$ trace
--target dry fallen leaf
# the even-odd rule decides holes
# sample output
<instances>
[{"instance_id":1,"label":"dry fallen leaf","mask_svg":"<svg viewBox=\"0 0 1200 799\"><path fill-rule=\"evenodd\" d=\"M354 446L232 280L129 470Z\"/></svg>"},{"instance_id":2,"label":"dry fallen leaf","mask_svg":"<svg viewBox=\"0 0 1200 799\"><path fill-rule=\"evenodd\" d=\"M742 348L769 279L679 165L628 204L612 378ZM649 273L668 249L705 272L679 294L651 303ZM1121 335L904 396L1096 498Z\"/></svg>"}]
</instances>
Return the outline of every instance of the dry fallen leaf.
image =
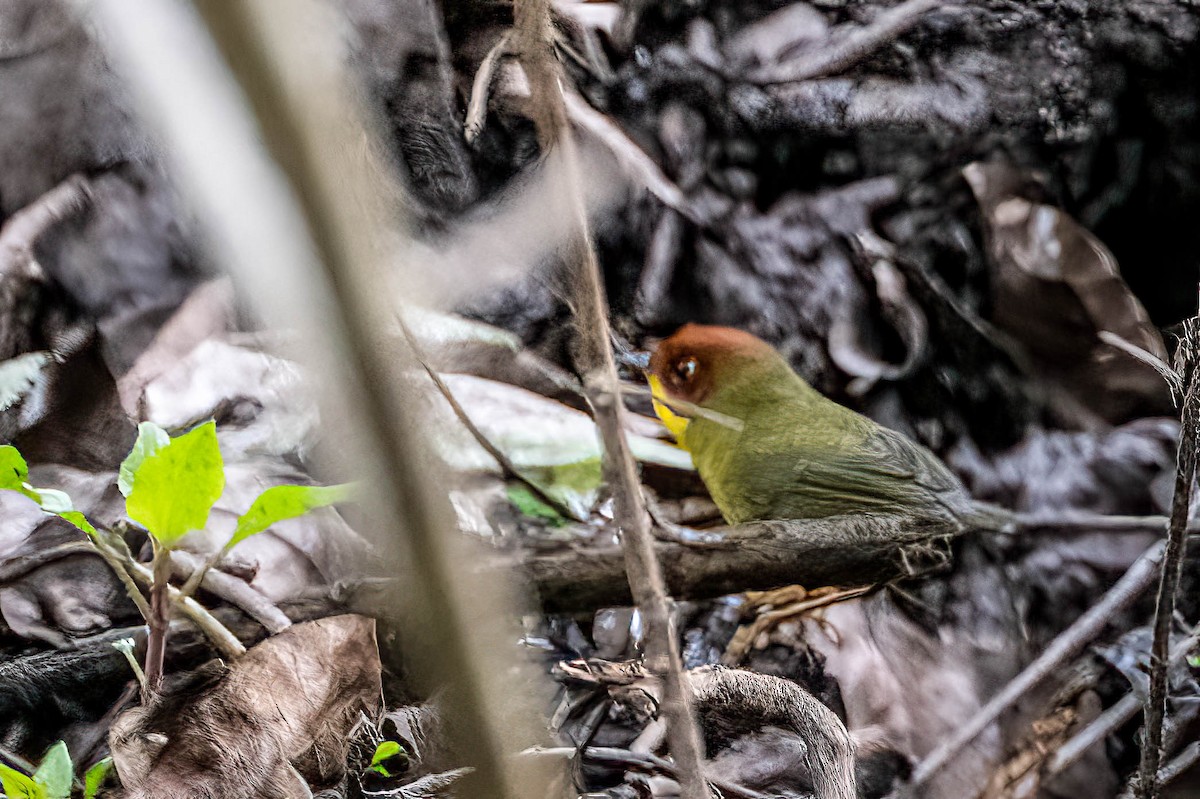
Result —
<instances>
[{"instance_id":1,"label":"dry fallen leaf","mask_svg":"<svg viewBox=\"0 0 1200 799\"><path fill-rule=\"evenodd\" d=\"M311 796L309 785L318 788L335 784L342 778L352 731L364 711L374 716L380 704L381 676L373 619L355 615L343 615L295 625L252 648L244 657L227 666L210 664L205 673L150 704L124 713L114 722L108 742L128 799L288 799Z\"/></svg>"},{"instance_id":2,"label":"dry fallen leaf","mask_svg":"<svg viewBox=\"0 0 1200 799\"><path fill-rule=\"evenodd\" d=\"M992 321L1027 350L1038 376L1049 385L1067 393L1074 402L1108 422L1123 421L1136 411L1167 410L1168 388L1155 370L1100 341L1099 331L1109 331L1163 360L1167 355L1159 332L1120 274L1116 260L1104 244L1062 210L1021 196L1024 174L1011 165L979 162L968 165L963 172L981 207L992 268Z\"/></svg>"}]
</instances>

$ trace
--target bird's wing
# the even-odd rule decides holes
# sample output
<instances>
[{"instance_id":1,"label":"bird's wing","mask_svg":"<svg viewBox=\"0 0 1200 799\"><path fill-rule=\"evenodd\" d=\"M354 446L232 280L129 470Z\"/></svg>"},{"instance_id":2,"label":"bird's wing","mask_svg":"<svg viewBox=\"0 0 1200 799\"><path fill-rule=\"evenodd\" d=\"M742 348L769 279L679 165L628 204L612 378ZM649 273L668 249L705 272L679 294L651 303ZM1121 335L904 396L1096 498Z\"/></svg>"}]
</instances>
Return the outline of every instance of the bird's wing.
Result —
<instances>
[{"instance_id":1,"label":"bird's wing","mask_svg":"<svg viewBox=\"0 0 1200 799\"><path fill-rule=\"evenodd\" d=\"M929 450L895 431L881 426L876 426L861 445L840 451L835 461L847 471L857 471L882 477L914 482L927 490L938 493L959 489L959 483L942 462Z\"/></svg>"},{"instance_id":2,"label":"bird's wing","mask_svg":"<svg viewBox=\"0 0 1200 799\"><path fill-rule=\"evenodd\" d=\"M943 464L930 452L901 434L886 428L874 426L864 438L856 437L832 451L825 451L795 462L792 472L793 489L802 488L801 493L824 495L831 500L839 496L849 507L859 503L870 506L913 505L930 499L930 494L939 495L960 490L959 483Z\"/></svg>"}]
</instances>

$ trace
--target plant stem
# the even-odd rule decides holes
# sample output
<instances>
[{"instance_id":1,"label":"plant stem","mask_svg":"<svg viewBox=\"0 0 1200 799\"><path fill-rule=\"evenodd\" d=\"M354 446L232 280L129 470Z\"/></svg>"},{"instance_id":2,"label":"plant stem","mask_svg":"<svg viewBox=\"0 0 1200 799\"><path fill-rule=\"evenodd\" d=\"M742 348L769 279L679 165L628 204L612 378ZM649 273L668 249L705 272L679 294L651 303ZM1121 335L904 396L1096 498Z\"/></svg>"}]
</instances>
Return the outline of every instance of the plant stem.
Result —
<instances>
[{"instance_id":1,"label":"plant stem","mask_svg":"<svg viewBox=\"0 0 1200 799\"><path fill-rule=\"evenodd\" d=\"M188 597L192 596L200 585L207 574L229 551L229 547L225 546L220 549L207 558L188 578L184 584L179 590L182 597Z\"/></svg>"},{"instance_id":2,"label":"plant stem","mask_svg":"<svg viewBox=\"0 0 1200 799\"><path fill-rule=\"evenodd\" d=\"M163 668L166 644L169 631L170 612L169 581L171 570L170 551L155 542L152 564L152 579L150 589L150 616L147 623L149 628L145 666L145 683L143 691L143 703L159 692L163 679Z\"/></svg>"},{"instance_id":3,"label":"plant stem","mask_svg":"<svg viewBox=\"0 0 1200 799\"><path fill-rule=\"evenodd\" d=\"M167 595L183 616L193 623L210 641L223 657L233 659L245 654L246 650L236 636L192 598L183 596L179 590L168 584ZM97 540L96 544L101 554L114 569L120 566L124 581L130 578L148 586L153 582L153 572L143 564L134 560L122 541L110 543ZM148 621L151 614L147 604L144 616ZM140 595L140 590L131 582L131 589ZM140 606L145 603L144 597Z\"/></svg>"},{"instance_id":4,"label":"plant stem","mask_svg":"<svg viewBox=\"0 0 1200 799\"><path fill-rule=\"evenodd\" d=\"M137 607L142 618L148 622L151 614L151 609L144 596L119 556L106 545L93 539L93 544L97 552L111 568L125 588L128 595Z\"/></svg>"}]
</instances>

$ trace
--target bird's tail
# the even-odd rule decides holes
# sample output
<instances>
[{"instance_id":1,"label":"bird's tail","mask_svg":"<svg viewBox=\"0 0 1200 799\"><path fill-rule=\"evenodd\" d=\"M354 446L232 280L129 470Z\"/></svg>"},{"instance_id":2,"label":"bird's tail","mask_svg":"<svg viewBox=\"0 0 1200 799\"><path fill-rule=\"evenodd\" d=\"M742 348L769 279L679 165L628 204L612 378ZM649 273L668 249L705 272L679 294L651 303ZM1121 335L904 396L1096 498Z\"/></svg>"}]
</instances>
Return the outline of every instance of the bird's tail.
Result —
<instances>
[{"instance_id":1,"label":"bird's tail","mask_svg":"<svg viewBox=\"0 0 1200 799\"><path fill-rule=\"evenodd\" d=\"M963 523L972 530L995 533L1003 535L1015 535L1018 530L1017 517L1013 512L993 504L976 500L970 500L970 504L962 519Z\"/></svg>"}]
</instances>

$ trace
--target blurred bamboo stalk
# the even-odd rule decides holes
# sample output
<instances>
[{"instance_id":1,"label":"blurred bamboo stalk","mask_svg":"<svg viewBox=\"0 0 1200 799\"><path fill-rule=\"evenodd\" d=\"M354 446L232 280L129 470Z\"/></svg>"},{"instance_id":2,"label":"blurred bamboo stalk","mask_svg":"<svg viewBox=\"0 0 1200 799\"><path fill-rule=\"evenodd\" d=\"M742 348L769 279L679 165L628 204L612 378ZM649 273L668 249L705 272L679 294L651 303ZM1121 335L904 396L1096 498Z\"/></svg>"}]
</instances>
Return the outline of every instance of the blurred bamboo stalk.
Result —
<instances>
[{"instance_id":1,"label":"blurred bamboo stalk","mask_svg":"<svg viewBox=\"0 0 1200 799\"><path fill-rule=\"evenodd\" d=\"M91 10L107 37L111 56L138 93L142 111L157 130L187 198L203 223L219 262L227 266L269 323L306 332L313 372L331 395L323 420L327 439L342 448L342 467L353 466L374 489L365 502L371 537L405 591L384 614L398 617L405 644L405 662L421 690L447 684L445 708L456 749L475 771L463 780L462 795L513 799L543 794L517 781L502 748L521 745L520 730L538 715L530 704L501 720L497 705L519 703L521 691L508 684L520 670L500 656L513 648L507 627L517 614L499 583L455 575L455 565L470 562L466 538L456 534L448 499L435 481L439 469L417 433L400 360L378 344L393 312L390 256L405 239L388 229L400 212L386 202L402 195L386 178L387 169L363 156L374 151L370 128L341 59L340 20L311 0L200 1L195 4L202 21L175 0L131 4L118 0L97 0ZM203 32L205 26L221 53L214 53ZM275 163L258 146L260 137Z\"/></svg>"}]
</instances>

